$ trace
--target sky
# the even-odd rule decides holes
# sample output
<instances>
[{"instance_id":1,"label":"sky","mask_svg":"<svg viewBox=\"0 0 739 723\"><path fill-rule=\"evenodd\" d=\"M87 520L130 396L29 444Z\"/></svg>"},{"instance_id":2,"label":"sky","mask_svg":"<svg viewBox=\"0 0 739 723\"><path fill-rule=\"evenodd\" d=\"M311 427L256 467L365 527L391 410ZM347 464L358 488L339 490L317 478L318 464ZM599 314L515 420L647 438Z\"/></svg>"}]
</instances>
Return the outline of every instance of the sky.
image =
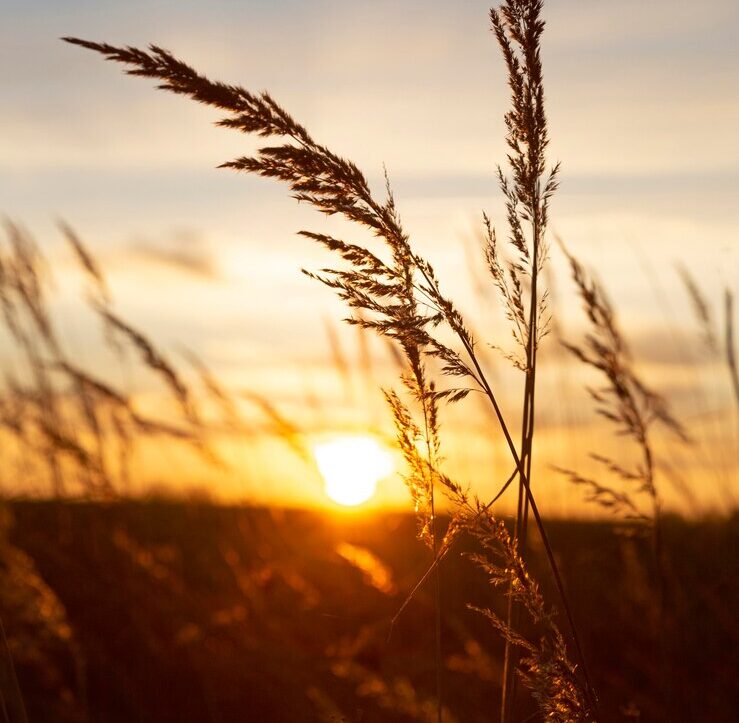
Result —
<instances>
[{"instance_id":1,"label":"sky","mask_svg":"<svg viewBox=\"0 0 739 723\"><path fill-rule=\"evenodd\" d=\"M486 2L341 2L333 0L89 1L4 0L0 14L0 83L5 101L0 119L0 212L28 227L50 257L58 284L58 317L71 345L94 366L99 355L92 329L77 309L72 261L54 224L62 217L85 239L106 269L120 312L171 349L191 347L234 389L249 389L269 397L311 433L373 425L387 430L388 414L359 371L350 382L337 373L326 330L333 329L353 365L361 358L361 344L370 343L377 384L392 379L392 367L381 344L358 341L355 333L341 328L342 308L325 290L303 276L299 269L320 267L327 258L295 232L346 228L294 203L277 183L216 169L216 165L254 149L254 141L213 125L217 113L155 90L147 80L126 77L115 66L58 39L66 34L117 44L164 46L208 76L269 92L321 141L358 164L378 189L386 165L405 226L418 248L432 260L449 290L495 344L508 333L492 298L476 297L470 271L482 259L475 245L483 209L504 230L503 207L493 172L505 159L503 115L509 102L502 60L488 26ZM545 5L546 28L542 49L551 139L550 158L562 162L561 187L553 203L551 228L605 283L648 380L683 404L703 435L707 413L730 414L729 388L719 364L695 351L695 323L674 265L689 267L717 313L725 287L739 295L739 142L739 6L733 0L624 2L553 0ZM588 412L579 371L550 343L551 370L542 374L542 493L554 512L579 510L576 496L544 466L573 454L572 429L587 429L594 444L609 444ZM486 491L491 490L503 449L483 416L460 413L449 418L451 444L450 465ZM299 471L269 470L275 451L267 439L264 452L242 451L252 462L249 474L212 482L232 496L311 503L319 499L315 484L304 485ZM581 334L583 323L561 255L555 248L549 265L557 318L569 335ZM207 479L203 470L167 457L158 464L181 479ZM698 470L699 497L707 507L725 504L727 491L705 483ZM514 419L519 380L494 358ZM404 502L402 484L388 481L382 500ZM703 385L700 410L694 403L696 384Z\"/></svg>"}]
</instances>

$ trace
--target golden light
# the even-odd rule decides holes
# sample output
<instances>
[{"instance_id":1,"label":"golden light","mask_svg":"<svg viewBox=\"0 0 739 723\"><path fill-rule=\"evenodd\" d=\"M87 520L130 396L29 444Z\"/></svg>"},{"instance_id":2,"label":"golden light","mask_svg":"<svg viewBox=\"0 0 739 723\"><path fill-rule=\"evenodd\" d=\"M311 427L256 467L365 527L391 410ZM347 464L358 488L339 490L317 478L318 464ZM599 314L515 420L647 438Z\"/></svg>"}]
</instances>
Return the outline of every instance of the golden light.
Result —
<instances>
[{"instance_id":1,"label":"golden light","mask_svg":"<svg viewBox=\"0 0 739 723\"><path fill-rule=\"evenodd\" d=\"M394 468L394 459L390 452L372 436L342 436L314 445L313 452L319 470L325 482L325 491L328 497L339 504L346 506L355 506L367 501L375 494L378 482L391 474Z\"/></svg>"}]
</instances>

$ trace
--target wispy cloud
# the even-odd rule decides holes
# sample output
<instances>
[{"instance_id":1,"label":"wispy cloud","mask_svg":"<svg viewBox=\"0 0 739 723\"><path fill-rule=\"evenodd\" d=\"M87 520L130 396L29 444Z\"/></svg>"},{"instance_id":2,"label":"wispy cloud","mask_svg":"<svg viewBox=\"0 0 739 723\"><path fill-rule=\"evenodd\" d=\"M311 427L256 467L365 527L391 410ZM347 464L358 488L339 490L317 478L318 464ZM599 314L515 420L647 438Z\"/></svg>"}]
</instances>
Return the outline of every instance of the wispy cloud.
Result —
<instances>
[{"instance_id":1,"label":"wispy cloud","mask_svg":"<svg viewBox=\"0 0 739 723\"><path fill-rule=\"evenodd\" d=\"M223 277L214 256L202 235L192 230L183 230L175 233L164 241L137 240L130 244L129 249L136 257L148 263L161 265L180 272L195 276L210 281L221 281Z\"/></svg>"}]
</instances>

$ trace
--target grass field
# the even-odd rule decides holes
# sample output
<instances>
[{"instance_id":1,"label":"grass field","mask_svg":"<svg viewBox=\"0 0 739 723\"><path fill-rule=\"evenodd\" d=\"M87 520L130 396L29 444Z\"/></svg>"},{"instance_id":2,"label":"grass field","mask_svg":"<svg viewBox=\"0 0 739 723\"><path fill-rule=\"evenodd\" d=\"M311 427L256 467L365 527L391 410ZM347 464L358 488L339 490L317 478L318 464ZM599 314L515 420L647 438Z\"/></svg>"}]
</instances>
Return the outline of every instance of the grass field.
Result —
<instances>
[{"instance_id":1,"label":"grass field","mask_svg":"<svg viewBox=\"0 0 739 723\"><path fill-rule=\"evenodd\" d=\"M336 517L294 510L232 508L164 501L106 504L18 503L11 506L2 553L2 612L31 721L158 721L426 721L435 718L433 645L424 631L434 624L431 589L423 589L401 616L390 636L390 621L428 561L427 550L416 539L413 516L388 514ZM649 541L625 537L609 524L550 522L550 533L582 634L586 655L600 693L603 721L638 719L645 721L735 721L739 587L736 579L738 519L693 523L667 518L665 532L669 577L677 606L668 655L659 660L650 579L654 571L643 567ZM485 578L457 553L443 561L443 652L448 720L485 721L498 714L502 641L480 616L464 609L467 602L483 604L488 593ZM538 551L531 566L546 581L546 564ZM666 678L669 691L658 688Z\"/></svg>"},{"instance_id":2,"label":"grass field","mask_svg":"<svg viewBox=\"0 0 739 723\"><path fill-rule=\"evenodd\" d=\"M5 219L0 233L0 723L82 723L271 721L577 723L735 720L737 705L739 357L736 320L736 162L727 151L738 119L730 59L734 10L723 0L697 9L651 4L592 12L571 1L502 0L472 23L454 4L435 0L407 16L380 0L365 11L339 0L191 3L134 8L96 15L82 0L71 0L62 17L49 4L42 29L25 7L12 8L6 81L23 91L9 98L0 155L15 164L11 198L36 227L42 202L80 216L81 233L57 219L65 256L17 220ZM112 64L165 93L125 89ZM291 215L269 193L272 182L301 206ZM214 121L224 155L213 161L205 118ZM239 67L227 60L232 42L244 53ZM670 109L659 100L667 89L679 100Z\"/></svg>"}]
</instances>

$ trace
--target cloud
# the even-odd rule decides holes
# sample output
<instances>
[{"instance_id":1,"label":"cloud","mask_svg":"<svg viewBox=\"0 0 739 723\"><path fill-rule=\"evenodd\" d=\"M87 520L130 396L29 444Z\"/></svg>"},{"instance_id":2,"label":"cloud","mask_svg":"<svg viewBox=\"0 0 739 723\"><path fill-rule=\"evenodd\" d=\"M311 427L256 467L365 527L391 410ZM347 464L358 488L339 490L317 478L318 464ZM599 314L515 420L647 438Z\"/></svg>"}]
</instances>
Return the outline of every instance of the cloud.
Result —
<instances>
[{"instance_id":1,"label":"cloud","mask_svg":"<svg viewBox=\"0 0 739 723\"><path fill-rule=\"evenodd\" d=\"M210 281L220 281L223 277L215 259L206 242L201 234L192 230L182 230L174 233L163 243L146 240L138 240L129 245L129 249L140 259L148 263L162 265L174 270Z\"/></svg>"}]
</instances>

